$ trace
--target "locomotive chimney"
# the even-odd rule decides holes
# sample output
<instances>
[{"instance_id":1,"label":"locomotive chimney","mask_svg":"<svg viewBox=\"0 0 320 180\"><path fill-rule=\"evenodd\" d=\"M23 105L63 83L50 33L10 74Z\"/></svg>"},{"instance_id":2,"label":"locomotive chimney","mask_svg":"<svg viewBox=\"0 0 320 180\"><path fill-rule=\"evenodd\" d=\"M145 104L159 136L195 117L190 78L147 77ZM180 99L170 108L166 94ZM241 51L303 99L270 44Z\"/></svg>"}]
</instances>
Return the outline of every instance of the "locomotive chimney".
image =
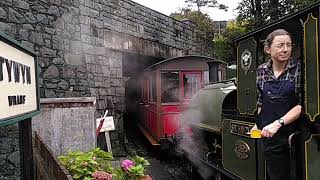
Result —
<instances>
[{"instance_id":1,"label":"locomotive chimney","mask_svg":"<svg viewBox=\"0 0 320 180\"><path fill-rule=\"evenodd\" d=\"M207 61L207 63L209 67L209 82L217 82L218 80L218 69L221 62L215 61Z\"/></svg>"}]
</instances>

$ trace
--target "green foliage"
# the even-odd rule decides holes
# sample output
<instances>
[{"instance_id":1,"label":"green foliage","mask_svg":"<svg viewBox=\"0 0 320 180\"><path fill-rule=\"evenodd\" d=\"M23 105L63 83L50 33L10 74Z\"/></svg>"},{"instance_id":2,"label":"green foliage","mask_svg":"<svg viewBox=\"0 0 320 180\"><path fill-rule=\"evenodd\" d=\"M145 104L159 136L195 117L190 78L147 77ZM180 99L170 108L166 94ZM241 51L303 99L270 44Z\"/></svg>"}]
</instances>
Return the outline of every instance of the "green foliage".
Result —
<instances>
[{"instance_id":1,"label":"green foliage","mask_svg":"<svg viewBox=\"0 0 320 180\"><path fill-rule=\"evenodd\" d=\"M214 40L213 42L213 46L215 58L216 58L223 61L228 63L229 64L235 61L236 57L233 53L233 39L242 35L246 32L246 29L242 26L244 26L244 23L234 21L230 21L227 25L226 30L221 35L217 35Z\"/></svg>"},{"instance_id":2,"label":"green foliage","mask_svg":"<svg viewBox=\"0 0 320 180\"><path fill-rule=\"evenodd\" d=\"M134 163L134 166L128 169L128 171L125 171L125 179L128 180L140 180L145 174L146 169L150 164L149 162L142 157L138 156L136 156L132 159Z\"/></svg>"},{"instance_id":3,"label":"green foliage","mask_svg":"<svg viewBox=\"0 0 320 180\"><path fill-rule=\"evenodd\" d=\"M135 166L129 169L128 172L128 176L129 178L127 179L137 179L137 180L144 176L144 172L145 170L143 166L142 165L139 165Z\"/></svg>"},{"instance_id":4,"label":"green foliage","mask_svg":"<svg viewBox=\"0 0 320 180\"><path fill-rule=\"evenodd\" d=\"M151 164L144 158L139 156L135 156L133 159L133 160L135 163L135 165L140 165L146 168L147 167Z\"/></svg>"},{"instance_id":5,"label":"green foliage","mask_svg":"<svg viewBox=\"0 0 320 180\"><path fill-rule=\"evenodd\" d=\"M124 171L121 169L115 169L113 175L113 180L125 180L126 179L126 175Z\"/></svg>"},{"instance_id":6,"label":"green foliage","mask_svg":"<svg viewBox=\"0 0 320 180\"><path fill-rule=\"evenodd\" d=\"M97 148L85 153L79 151L71 152L70 152L65 156L59 156L58 158L60 161L66 168L73 177L75 179L92 179L92 174L97 171L102 171L110 173L112 173L113 169L110 163L112 159L112 154L101 150Z\"/></svg>"},{"instance_id":7,"label":"green foliage","mask_svg":"<svg viewBox=\"0 0 320 180\"><path fill-rule=\"evenodd\" d=\"M246 28L249 30L253 30L261 26L266 24L277 20L289 14L297 11L305 7L318 1L319 0L242 0L239 4L236 10L238 11L238 15L237 19L240 21L247 21Z\"/></svg>"},{"instance_id":8,"label":"green foliage","mask_svg":"<svg viewBox=\"0 0 320 180\"><path fill-rule=\"evenodd\" d=\"M198 36L203 37L211 41L214 35L214 28L213 21L209 16L208 14L203 13L199 11L195 11L190 9L184 8L185 9L181 9L179 12L173 13L170 16L176 19L180 20L185 18L190 20L196 24L197 25L196 30L197 37Z\"/></svg>"},{"instance_id":9,"label":"green foliage","mask_svg":"<svg viewBox=\"0 0 320 180\"><path fill-rule=\"evenodd\" d=\"M134 165L125 171L123 168L119 168L115 169L112 167L110 162L113 158L111 153L103 151L97 148L85 153L80 151L70 152L65 156L59 156L58 158L63 165L64 165L71 175L72 175L73 179L77 179L92 180L93 178L93 174L98 171L104 172L112 174L112 179L117 180L139 180L146 175L145 174L146 168L151 164L147 160L142 157L136 156L132 159Z\"/></svg>"}]
</instances>

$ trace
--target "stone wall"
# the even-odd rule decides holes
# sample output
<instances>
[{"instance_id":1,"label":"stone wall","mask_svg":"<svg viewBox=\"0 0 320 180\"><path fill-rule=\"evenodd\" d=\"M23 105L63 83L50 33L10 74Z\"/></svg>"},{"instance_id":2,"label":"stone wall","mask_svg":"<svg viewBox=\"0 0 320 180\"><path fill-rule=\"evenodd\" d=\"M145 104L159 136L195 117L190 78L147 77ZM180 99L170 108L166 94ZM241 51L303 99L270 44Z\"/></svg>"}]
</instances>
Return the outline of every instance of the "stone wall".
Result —
<instances>
[{"instance_id":1,"label":"stone wall","mask_svg":"<svg viewBox=\"0 0 320 180\"><path fill-rule=\"evenodd\" d=\"M19 137L19 133L18 124L13 124L15 125L9 125L4 127L0 127L0 180L4 180L8 179L13 180L21 179L20 174L20 158Z\"/></svg>"},{"instance_id":2,"label":"stone wall","mask_svg":"<svg viewBox=\"0 0 320 180\"><path fill-rule=\"evenodd\" d=\"M106 108L115 118L116 131L111 133L112 147L115 155L122 150L123 134L123 107L125 90L124 85L125 79L122 74L122 63L123 53L133 53L138 56L142 55L156 57L160 59L187 54L206 54L207 47L198 43L194 30L194 24L187 22L180 22L150 9L128 0L0 0L0 30L19 41L24 45L37 52L40 70L40 97L72 97L95 96L97 100L97 106L96 117L101 116Z\"/></svg>"},{"instance_id":3,"label":"stone wall","mask_svg":"<svg viewBox=\"0 0 320 180\"><path fill-rule=\"evenodd\" d=\"M49 147L55 156L56 157L60 155L66 155L70 151L81 151L85 152L90 150L96 147L96 127L94 115L95 111L95 105L96 101L95 98L89 97L85 97L81 98L45 98L40 100L41 108L41 113L32 119L32 130L37 132L43 140Z\"/></svg>"}]
</instances>

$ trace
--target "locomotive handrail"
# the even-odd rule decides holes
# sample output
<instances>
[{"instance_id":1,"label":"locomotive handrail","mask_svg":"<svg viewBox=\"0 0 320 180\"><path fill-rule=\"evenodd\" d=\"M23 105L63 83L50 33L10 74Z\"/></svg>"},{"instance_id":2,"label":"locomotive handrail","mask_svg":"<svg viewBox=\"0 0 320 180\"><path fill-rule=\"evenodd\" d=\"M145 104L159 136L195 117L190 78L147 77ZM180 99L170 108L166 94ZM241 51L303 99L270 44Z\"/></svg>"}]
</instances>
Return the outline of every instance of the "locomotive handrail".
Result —
<instances>
[{"instance_id":1,"label":"locomotive handrail","mask_svg":"<svg viewBox=\"0 0 320 180\"><path fill-rule=\"evenodd\" d=\"M296 136L300 135L303 133L301 131L297 131L291 134L290 135L288 138L289 147L291 148L292 142Z\"/></svg>"}]
</instances>

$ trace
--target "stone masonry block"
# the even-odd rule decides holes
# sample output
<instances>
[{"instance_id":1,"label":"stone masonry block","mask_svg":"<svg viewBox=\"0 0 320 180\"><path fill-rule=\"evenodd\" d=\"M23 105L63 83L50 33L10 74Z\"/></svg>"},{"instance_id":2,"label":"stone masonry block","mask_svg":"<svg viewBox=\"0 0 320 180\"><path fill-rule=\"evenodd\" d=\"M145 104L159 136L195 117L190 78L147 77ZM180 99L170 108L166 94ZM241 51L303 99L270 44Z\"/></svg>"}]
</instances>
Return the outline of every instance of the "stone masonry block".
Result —
<instances>
[{"instance_id":1,"label":"stone masonry block","mask_svg":"<svg viewBox=\"0 0 320 180\"><path fill-rule=\"evenodd\" d=\"M91 30L89 29L91 29L90 26L84 25L82 23L80 26L82 35L83 34L90 35Z\"/></svg>"},{"instance_id":2,"label":"stone masonry block","mask_svg":"<svg viewBox=\"0 0 320 180\"><path fill-rule=\"evenodd\" d=\"M54 65L49 66L48 68L43 75L43 77L48 79L52 78L56 78L59 77L59 72L58 68Z\"/></svg>"},{"instance_id":3,"label":"stone masonry block","mask_svg":"<svg viewBox=\"0 0 320 180\"><path fill-rule=\"evenodd\" d=\"M104 89L100 88L99 90L99 94L100 96L104 96L108 95L106 89Z\"/></svg>"},{"instance_id":4,"label":"stone masonry block","mask_svg":"<svg viewBox=\"0 0 320 180\"><path fill-rule=\"evenodd\" d=\"M82 43L79 41L71 41L71 52L77 54L81 54L82 52Z\"/></svg>"},{"instance_id":5,"label":"stone masonry block","mask_svg":"<svg viewBox=\"0 0 320 180\"><path fill-rule=\"evenodd\" d=\"M106 55L106 52L105 47L99 46L95 46L95 54L98 55Z\"/></svg>"},{"instance_id":6,"label":"stone masonry block","mask_svg":"<svg viewBox=\"0 0 320 180\"><path fill-rule=\"evenodd\" d=\"M91 35L81 34L81 41L87 44L94 45L95 44L94 41L94 37L90 36Z\"/></svg>"},{"instance_id":7,"label":"stone masonry block","mask_svg":"<svg viewBox=\"0 0 320 180\"><path fill-rule=\"evenodd\" d=\"M60 12L58 7L56 6L50 6L48 10L48 14L55 15L53 16L59 17L60 16Z\"/></svg>"},{"instance_id":8,"label":"stone masonry block","mask_svg":"<svg viewBox=\"0 0 320 180\"><path fill-rule=\"evenodd\" d=\"M94 50L94 46L92 45L87 44L83 43L82 46L83 44L83 52L89 54L94 54L95 53Z\"/></svg>"},{"instance_id":9,"label":"stone masonry block","mask_svg":"<svg viewBox=\"0 0 320 180\"><path fill-rule=\"evenodd\" d=\"M86 25L90 25L90 17L84 15L80 15L80 24Z\"/></svg>"},{"instance_id":10,"label":"stone masonry block","mask_svg":"<svg viewBox=\"0 0 320 180\"><path fill-rule=\"evenodd\" d=\"M71 54L67 53L66 55L65 53L65 59L67 64L79 66L83 65L83 60L82 55L78 54Z\"/></svg>"},{"instance_id":11,"label":"stone masonry block","mask_svg":"<svg viewBox=\"0 0 320 180\"><path fill-rule=\"evenodd\" d=\"M4 9L0 7L0 19L7 19L7 13Z\"/></svg>"},{"instance_id":12,"label":"stone masonry block","mask_svg":"<svg viewBox=\"0 0 320 180\"><path fill-rule=\"evenodd\" d=\"M13 0L13 6L19 8L27 10L31 9L30 8L29 4L25 1L23 0Z\"/></svg>"},{"instance_id":13,"label":"stone masonry block","mask_svg":"<svg viewBox=\"0 0 320 180\"><path fill-rule=\"evenodd\" d=\"M94 8L94 2L91 0L85 0L85 6L92 8Z\"/></svg>"}]
</instances>

